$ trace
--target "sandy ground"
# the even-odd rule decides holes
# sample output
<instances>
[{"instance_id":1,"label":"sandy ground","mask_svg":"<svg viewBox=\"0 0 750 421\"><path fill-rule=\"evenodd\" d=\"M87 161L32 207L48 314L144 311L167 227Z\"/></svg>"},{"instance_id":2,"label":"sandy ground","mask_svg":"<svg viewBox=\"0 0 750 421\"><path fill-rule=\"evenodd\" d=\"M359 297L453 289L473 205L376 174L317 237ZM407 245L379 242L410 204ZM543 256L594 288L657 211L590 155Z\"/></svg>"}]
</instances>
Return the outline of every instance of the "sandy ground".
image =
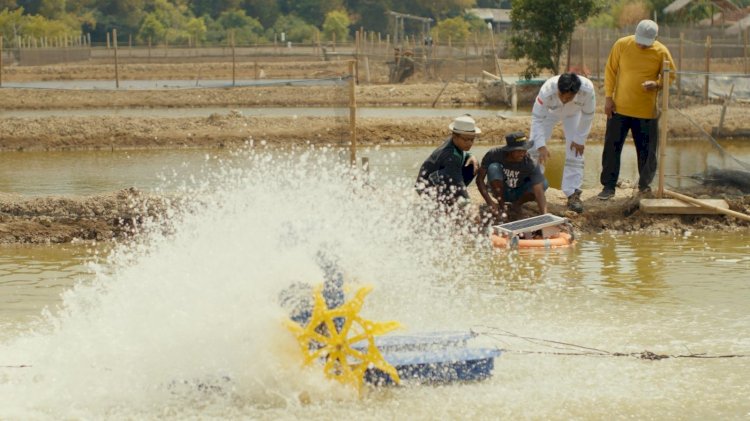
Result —
<instances>
[{"instance_id":1,"label":"sandy ground","mask_svg":"<svg viewBox=\"0 0 750 421\"><path fill-rule=\"evenodd\" d=\"M313 143L347 146L350 138L348 116L349 93L346 87L295 86L250 88L106 91L99 90L0 89L0 151L208 147L234 147L250 141L281 145ZM143 216L162 212L165 208L152 198L148 207L142 206L145 194L131 189L93 197L52 197L31 199L0 193L0 243L38 243L80 240L107 240L126 236ZM614 200L603 202L595 198L598 189L583 191L586 212L582 215L566 212L564 194L552 188L547 194L551 212L568 217L578 229L584 232L611 230L622 232L645 231L652 233L682 234L685 230L748 230L750 223L724 216L645 215L638 208L639 197L634 196L632 186L623 185ZM2 110L31 110L87 108L220 107L288 107L343 107L342 117L253 117L231 112L204 117L142 118L111 115L91 117L47 117L3 118ZM361 84L356 87L356 105L361 106L464 107L480 106L482 101L477 84L458 81L425 83L414 81L403 85ZM357 143L366 145L385 144L401 145L436 144L446 135L449 118L357 118ZM721 104L695 105L683 98L677 105L687 117L670 113L669 138L697 137L700 130L709 131L720 122ZM54 80L79 78L83 75L107 75L107 70L95 65L78 68L70 65L61 67L17 68L5 73L5 80ZM501 144L505 132L529 129L530 117L478 119L484 133L478 144ZM750 213L750 196L729 189L720 191L697 191L689 193L697 197L725 198L733 210ZM724 111L723 127L730 131L746 127L748 106L734 103ZM154 79L169 75L179 79L179 66L166 66L144 71L141 66L127 74L136 79L143 71ZM588 142L602 142L606 120L600 106ZM558 124L552 141L562 141L562 132ZM211 73L210 66L202 70L205 77L223 75ZM321 77L331 74L331 69L318 70ZM474 202L482 200L475 193Z\"/></svg>"}]
</instances>

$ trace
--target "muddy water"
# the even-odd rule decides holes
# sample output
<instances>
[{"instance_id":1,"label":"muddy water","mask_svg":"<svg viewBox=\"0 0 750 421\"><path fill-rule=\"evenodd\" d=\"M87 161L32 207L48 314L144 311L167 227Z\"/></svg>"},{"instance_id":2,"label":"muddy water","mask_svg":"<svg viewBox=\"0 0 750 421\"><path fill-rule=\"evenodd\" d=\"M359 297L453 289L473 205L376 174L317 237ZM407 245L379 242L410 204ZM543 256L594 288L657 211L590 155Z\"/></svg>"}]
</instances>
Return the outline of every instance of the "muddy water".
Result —
<instances>
[{"instance_id":1,"label":"muddy water","mask_svg":"<svg viewBox=\"0 0 750 421\"><path fill-rule=\"evenodd\" d=\"M738 419L750 414L750 343L746 334L750 328L750 237L718 233L665 237L591 235L569 249L510 252L491 250L485 241L473 245L443 234L430 219L407 211L398 194L382 196L370 189L352 190L338 172L327 172L347 157L346 151L331 161L308 155L303 157L315 172L305 172L301 161L248 159L249 178L226 171L203 199L214 199L207 211L186 215L177 232L154 237L151 244L126 246L110 261L96 259L94 246L0 247L0 382L0 419L120 418L325 419L340 417L363 419L401 418L408 413L424 419L530 418L534 419L671 418ZM504 348L492 378L482 383L407 387L372 391L363 399L349 397L298 366L275 299L280 283L320 278L311 255L330 244L338 245L344 267L357 281L376 285L363 313L374 320L400 320L408 331L477 329L482 344ZM134 185L146 189L158 189L160 172L185 182L219 166L221 160L205 159L218 151L147 152L136 154L69 153L46 162L41 154L5 154L13 180L23 180L37 170L55 181L41 189L30 182L16 182L16 192L30 194L93 192ZM361 153L369 157L374 171L409 182L429 148L378 148ZM229 371L232 384L226 394L201 388L174 389L188 380L220 376ZM647 351L665 355L721 357L705 359L683 357L654 361L613 355ZM38 325L45 308L58 317ZM300 390L311 395L312 404L299 404ZM105 177L107 186L90 182Z\"/></svg>"},{"instance_id":2,"label":"muddy water","mask_svg":"<svg viewBox=\"0 0 750 421\"><path fill-rule=\"evenodd\" d=\"M422 414L426 419L549 418L599 419L604 418L703 418L742 419L750 414L750 344L746 335L750 325L750 236L727 238L719 233L679 238L651 238L599 236L586 237L574 249L510 253L483 250L484 265L464 268L463 283L451 289L449 311L462 306L464 314L445 327L410 321L411 331L472 328L484 333L479 339L484 345L501 347L507 351L496 359L493 378L477 384L411 387L372 392L365 401L317 398L312 406L255 399L238 392L238 402L215 404L210 408L175 395L155 405L167 412L172 405L181 405L180 416L200 416L208 411L219 418L290 419L330 419L331 414L371 420L373 411L396 418L404 411ZM45 308L53 312L62 303L59 295L77 283L89 283L93 276L84 264L88 252L80 246L29 247L3 247L0 262L0 344L23 336ZM70 411L68 404L46 403L40 410L32 397L25 404L5 402L3 412L25 418L55 418ZM744 355L740 358L675 358L659 361L647 361L629 357L600 356L604 353L637 354L648 350L658 354L684 356L701 353L705 356ZM28 361L4 361L0 355L0 365L32 364L25 368L0 368L0 384L27 371L29 375L48 372ZM140 402L124 403L115 410L121 416L158 417ZM84 404L78 409L89 415L109 413ZM375 319L391 319L395 316L370 308ZM152 320L155 329L170 329L168 320ZM516 339L514 334L557 343ZM82 349L106 344L82 342ZM407 310L412 299L401 303ZM82 377L77 387L86 387ZM437 289L444 281L435 279Z\"/></svg>"},{"instance_id":3,"label":"muddy water","mask_svg":"<svg viewBox=\"0 0 750 421\"><path fill-rule=\"evenodd\" d=\"M89 195L131 187L149 191L164 186L166 181L173 185L188 181L203 172L214 170L222 165L221 160L231 158L232 151L186 149L181 150L91 151L50 152L9 152L0 154L0 192L16 193L33 196L44 195ZM720 168L732 164L731 157L723 157L703 140L673 142L668 146L665 170L667 185L675 188L694 185L695 181L689 177L711 166ZM358 151L359 158L368 158L370 168L388 177L415 178L419 167L434 147L377 147L363 148ZM602 145L595 142L586 146L586 167L583 188L598 188ZM545 170L551 187L560 188L564 155L563 144L549 144L552 155ZM635 182L638 177L635 152L629 140L623 151L620 179ZM724 143L725 149L735 158L750 162L750 144L742 141ZM471 151L481 159L491 145L478 145ZM341 149L341 160L348 159L349 151Z\"/></svg>"}]
</instances>

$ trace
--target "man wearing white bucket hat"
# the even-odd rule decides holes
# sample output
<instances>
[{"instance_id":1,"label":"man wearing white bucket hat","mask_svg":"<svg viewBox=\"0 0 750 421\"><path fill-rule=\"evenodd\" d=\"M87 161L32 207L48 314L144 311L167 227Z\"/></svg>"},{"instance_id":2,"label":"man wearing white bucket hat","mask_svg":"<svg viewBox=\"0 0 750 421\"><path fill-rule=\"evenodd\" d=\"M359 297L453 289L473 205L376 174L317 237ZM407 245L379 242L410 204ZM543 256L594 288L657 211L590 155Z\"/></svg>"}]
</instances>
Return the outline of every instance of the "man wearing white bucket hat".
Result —
<instances>
[{"instance_id":1,"label":"man wearing white bucket hat","mask_svg":"<svg viewBox=\"0 0 750 421\"><path fill-rule=\"evenodd\" d=\"M448 127L451 131L451 136L445 140L443 144L432 152L430 156L426 159L420 168L416 184L417 191L422 195L427 194L444 204L451 205L462 199L469 200L467 187L474 178L479 166L478 160L474 157L469 152L481 130L477 127L474 119L468 115L456 117Z\"/></svg>"},{"instance_id":2,"label":"man wearing white bucket hat","mask_svg":"<svg viewBox=\"0 0 750 421\"><path fill-rule=\"evenodd\" d=\"M670 81L661 80L663 61L668 60L670 70L676 69L668 48L657 41L658 25L652 20L641 20L636 28L635 34L618 39L611 49L605 68L605 111L607 121L600 179L603 189L598 198L604 201L614 197L616 185L619 177L621 154L627 134L631 132L636 149L639 178L638 184L639 192L643 194L648 193L657 169L658 121L656 102L658 91L675 79L675 71L670 72Z\"/></svg>"}]
</instances>

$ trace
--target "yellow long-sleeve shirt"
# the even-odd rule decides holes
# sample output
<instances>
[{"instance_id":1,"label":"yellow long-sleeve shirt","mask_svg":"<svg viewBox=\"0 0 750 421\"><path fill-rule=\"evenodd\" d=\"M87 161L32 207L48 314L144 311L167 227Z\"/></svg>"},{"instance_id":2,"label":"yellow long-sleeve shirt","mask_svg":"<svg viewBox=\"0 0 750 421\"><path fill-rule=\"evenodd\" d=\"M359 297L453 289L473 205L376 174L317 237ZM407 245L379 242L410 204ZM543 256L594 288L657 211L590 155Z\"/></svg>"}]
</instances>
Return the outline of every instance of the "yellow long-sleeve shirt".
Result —
<instances>
[{"instance_id":1,"label":"yellow long-sleeve shirt","mask_svg":"<svg viewBox=\"0 0 750 421\"><path fill-rule=\"evenodd\" d=\"M635 36L631 35L618 39L611 49L605 68L605 96L613 98L615 105L615 112L625 116L650 119L655 117L657 91L645 91L641 84L646 81L657 81L660 87L664 84L661 80L662 65L665 59L669 61L670 69L670 84L675 80L675 66L669 50L657 40L648 48L639 48L635 41Z\"/></svg>"}]
</instances>

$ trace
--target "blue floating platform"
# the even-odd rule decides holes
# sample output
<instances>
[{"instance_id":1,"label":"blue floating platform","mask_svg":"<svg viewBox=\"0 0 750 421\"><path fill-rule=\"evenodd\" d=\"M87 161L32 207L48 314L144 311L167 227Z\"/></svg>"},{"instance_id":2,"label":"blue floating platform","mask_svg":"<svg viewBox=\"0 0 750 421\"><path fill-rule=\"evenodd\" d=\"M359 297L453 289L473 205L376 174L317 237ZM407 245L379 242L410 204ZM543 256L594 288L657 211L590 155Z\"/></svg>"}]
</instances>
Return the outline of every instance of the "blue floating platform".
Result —
<instances>
[{"instance_id":1,"label":"blue floating platform","mask_svg":"<svg viewBox=\"0 0 750 421\"><path fill-rule=\"evenodd\" d=\"M501 350L493 348L478 348L468 347L468 341L477 335L472 332L429 332L410 335L391 335L376 338L375 343L386 361L396 369L402 381L420 383L446 383L458 381L479 381L490 377L494 368L494 358L501 354ZM388 374L376 368L366 370L365 381L374 385L391 385L396 384ZM366 344L356 344L354 348L365 351Z\"/></svg>"}]
</instances>

